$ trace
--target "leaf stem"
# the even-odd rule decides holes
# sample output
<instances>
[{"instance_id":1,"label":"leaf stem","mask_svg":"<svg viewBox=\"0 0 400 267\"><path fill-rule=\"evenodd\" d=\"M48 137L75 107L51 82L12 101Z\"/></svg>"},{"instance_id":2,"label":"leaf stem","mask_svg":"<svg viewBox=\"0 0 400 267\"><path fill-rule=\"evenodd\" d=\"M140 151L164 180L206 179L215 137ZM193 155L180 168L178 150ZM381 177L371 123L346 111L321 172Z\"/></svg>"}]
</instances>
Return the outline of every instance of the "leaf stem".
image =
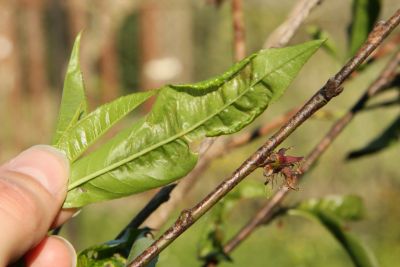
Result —
<instances>
[{"instance_id":1,"label":"leaf stem","mask_svg":"<svg viewBox=\"0 0 400 267\"><path fill-rule=\"evenodd\" d=\"M230 191L240 182L257 168L262 161L272 153L275 148L282 142L299 126L318 110L329 102L334 97L340 94L343 91L341 85L349 76L376 48L400 22L400 10L397 10L393 16L386 22L382 21L378 22L370 34L367 40L357 52L355 56L349 60L347 64L316 93L291 119L262 146L254 153L229 177L220 184L200 202L190 209L184 210L174 224L157 240L131 263L130 267L144 266L177 238L181 234L185 231Z\"/></svg>"}]
</instances>

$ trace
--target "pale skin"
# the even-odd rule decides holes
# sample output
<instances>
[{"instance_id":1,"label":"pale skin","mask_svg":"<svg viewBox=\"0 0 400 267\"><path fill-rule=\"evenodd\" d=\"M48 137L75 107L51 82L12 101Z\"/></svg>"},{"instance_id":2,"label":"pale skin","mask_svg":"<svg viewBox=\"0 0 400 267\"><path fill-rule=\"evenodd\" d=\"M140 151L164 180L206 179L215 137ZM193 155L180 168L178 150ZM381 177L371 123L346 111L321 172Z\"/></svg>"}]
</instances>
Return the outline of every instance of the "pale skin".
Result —
<instances>
[{"instance_id":1,"label":"pale skin","mask_svg":"<svg viewBox=\"0 0 400 267\"><path fill-rule=\"evenodd\" d=\"M72 246L64 239L48 235L49 230L61 224L71 217L75 210L61 210L62 204L65 198L67 190L67 182L69 175L69 163L65 156L60 152L49 146L40 145L32 147L0 166L0 227L1 231L0 254L0 267L11 266L13 262L23 257L28 267L67 267L76 266L76 255Z\"/></svg>"}]
</instances>

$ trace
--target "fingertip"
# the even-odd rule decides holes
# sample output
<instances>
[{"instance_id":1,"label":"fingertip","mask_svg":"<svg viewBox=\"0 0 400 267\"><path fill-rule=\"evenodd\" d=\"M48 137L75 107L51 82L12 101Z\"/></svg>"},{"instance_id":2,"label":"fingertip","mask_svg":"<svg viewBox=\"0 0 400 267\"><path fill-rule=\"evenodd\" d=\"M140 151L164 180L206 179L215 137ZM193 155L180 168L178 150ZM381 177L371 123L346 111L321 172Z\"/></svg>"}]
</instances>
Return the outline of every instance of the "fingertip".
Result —
<instances>
[{"instance_id":1,"label":"fingertip","mask_svg":"<svg viewBox=\"0 0 400 267\"><path fill-rule=\"evenodd\" d=\"M51 267L55 266L62 267L76 267L77 262L77 258L76 253L72 245L65 239L59 236L49 236L44 239L33 249L28 252L25 257L25 262L27 267Z\"/></svg>"},{"instance_id":2,"label":"fingertip","mask_svg":"<svg viewBox=\"0 0 400 267\"><path fill-rule=\"evenodd\" d=\"M3 170L14 171L31 177L41 184L41 185L53 195L57 197L61 194L64 196L66 192L67 180L68 182L70 165L67 158L63 152L51 146L45 145L36 145L24 151L12 160L3 166Z\"/></svg>"},{"instance_id":3,"label":"fingertip","mask_svg":"<svg viewBox=\"0 0 400 267\"><path fill-rule=\"evenodd\" d=\"M69 175L69 163L67 158L59 151L49 146L40 145L28 149L0 167L0 228L2 231L0 246L0 266L4 266L3 262L13 261L20 257L29 249L36 245L47 233L49 228L59 212L67 190L67 182Z\"/></svg>"}]
</instances>

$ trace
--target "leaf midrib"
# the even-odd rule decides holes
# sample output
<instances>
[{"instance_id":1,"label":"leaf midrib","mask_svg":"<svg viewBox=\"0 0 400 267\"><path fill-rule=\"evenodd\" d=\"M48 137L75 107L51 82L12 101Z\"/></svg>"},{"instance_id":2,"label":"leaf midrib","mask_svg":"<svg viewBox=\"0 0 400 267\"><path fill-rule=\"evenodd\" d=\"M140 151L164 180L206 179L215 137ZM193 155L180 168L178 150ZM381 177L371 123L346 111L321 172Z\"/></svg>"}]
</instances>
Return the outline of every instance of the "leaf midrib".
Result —
<instances>
[{"instance_id":1,"label":"leaf midrib","mask_svg":"<svg viewBox=\"0 0 400 267\"><path fill-rule=\"evenodd\" d=\"M77 124L73 122L76 122L82 112L83 109L82 109L85 104L85 99L83 98L80 102L80 103L73 117L72 117L64 131L62 132L54 146L59 147L60 143L61 143L60 141L65 138L65 137L74 126Z\"/></svg>"},{"instance_id":2,"label":"leaf midrib","mask_svg":"<svg viewBox=\"0 0 400 267\"><path fill-rule=\"evenodd\" d=\"M115 163L107 166L84 177L79 179L68 186L68 192L75 188L95 178L96 177L106 173L123 165L151 151L155 149L173 141L189 133L197 128L213 117L215 116L234 103L240 98L244 95L258 83L266 77L280 69L288 63L307 52L310 49L307 49L302 52L284 62L276 68L270 72L266 74L261 78L256 81L245 90L233 100L222 107L218 110L197 123L191 127L166 139L147 148L141 151ZM243 69L252 62L250 61L249 63L243 66Z\"/></svg>"}]
</instances>

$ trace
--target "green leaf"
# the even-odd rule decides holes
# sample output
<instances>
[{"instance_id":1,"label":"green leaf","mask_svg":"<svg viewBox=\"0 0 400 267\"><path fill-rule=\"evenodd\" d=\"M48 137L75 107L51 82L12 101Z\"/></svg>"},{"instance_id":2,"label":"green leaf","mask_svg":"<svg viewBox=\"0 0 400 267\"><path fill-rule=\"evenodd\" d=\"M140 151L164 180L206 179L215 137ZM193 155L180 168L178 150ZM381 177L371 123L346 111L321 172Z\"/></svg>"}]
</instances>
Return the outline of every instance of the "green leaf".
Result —
<instances>
[{"instance_id":1,"label":"green leaf","mask_svg":"<svg viewBox=\"0 0 400 267\"><path fill-rule=\"evenodd\" d=\"M137 237L134 242L130 252L128 258L126 266L130 263L146 249L154 242L154 240L151 236L149 229L145 229L141 231L141 232ZM145 266L147 267L155 267L158 260L158 255Z\"/></svg>"},{"instance_id":2,"label":"green leaf","mask_svg":"<svg viewBox=\"0 0 400 267\"><path fill-rule=\"evenodd\" d=\"M322 225L331 233L347 252L356 267L374 267L378 266L376 258L362 243L343 226L342 221L345 220L357 220L363 217L364 209L362 201L360 197L352 195L346 196L330 196L319 199L312 199L301 202L297 206L286 211L287 215L293 215L302 216L320 223Z\"/></svg>"},{"instance_id":3,"label":"green leaf","mask_svg":"<svg viewBox=\"0 0 400 267\"><path fill-rule=\"evenodd\" d=\"M352 20L349 26L348 38L349 40L349 57L354 55L364 42L366 40L369 33L378 19L381 7L381 0L353 0L352 7Z\"/></svg>"},{"instance_id":4,"label":"green leaf","mask_svg":"<svg viewBox=\"0 0 400 267\"><path fill-rule=\"evenodd\" d=\"M400 137L400 115L389 125L390 126L386 129L362 149L356 150L348 154L347 159L356 159L365 156L369 155L374 154L392 146L399 143Z\"/></svg>"},{"instance_id":5,"label":"green leaf","mask_svg":"<svg viewBox=\"0 0 400 267\"><path fill-rule=\"evenodd\" d=\"M151 112L144 118L119 134L93 153L75 162L72 166L68 195L63 207L79 207L94 202L121 197L144 191L167 184L184 176L194 167L197 161L197 154L190 146L193 142L203 138L233 133L238 131L250 123L266 109L268 105L282 95L285 90L311 55L318 49L323 41L312 41L303 44L286 48L263 50L247 58L233 66L229 71L219 77L192 85L172 85L161 88Z\"/></svg>"},{"instance_id":6,"label":"green leaf","mask_svg":"<svg viewBox=\"0 0 400 267\"><path fill-rule=\"evenodd\" d=\"M147 91L148 92L137 93L121 97L110 103L101 106L80 120L74 125L65 131L58 141L55 146L65 152L72 163L91 145L106 132L116 123L128 114L134 109L157 92L157 90Z\"/></svg>"},{"instance_id":7,"label":"green leaf","mask_svg":"<svg viewBox=\"0 0 400 267\"><path fill-rule=\"evenodd\" d=\"M76 39L74 44L65 79L59 115L55 133L52 143L56 144L60 138L62 138L63 134L76 124L80 119L86 115L87 110L87 106L84 87L83 79L79 62L79 50L80 46L81 34L79 34Z\"/></svg>"}]
</instances>

